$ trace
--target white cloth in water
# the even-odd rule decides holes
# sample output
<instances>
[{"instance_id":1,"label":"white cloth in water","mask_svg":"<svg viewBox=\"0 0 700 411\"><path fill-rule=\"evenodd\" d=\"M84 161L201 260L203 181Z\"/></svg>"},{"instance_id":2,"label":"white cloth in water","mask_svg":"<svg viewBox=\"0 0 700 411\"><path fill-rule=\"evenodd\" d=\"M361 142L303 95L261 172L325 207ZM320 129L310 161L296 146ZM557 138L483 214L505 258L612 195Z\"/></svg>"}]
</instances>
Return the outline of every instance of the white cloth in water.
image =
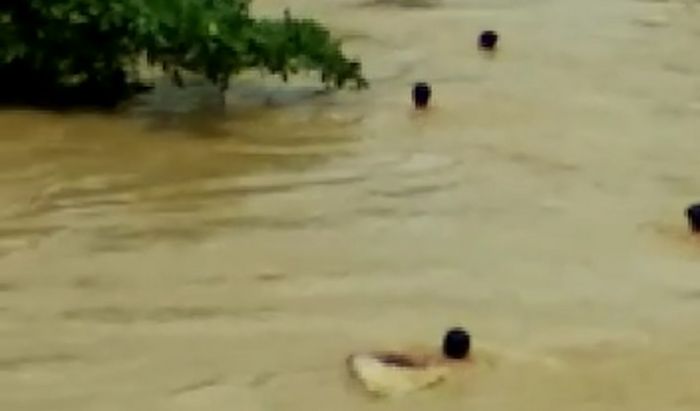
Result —
<instances>
[{"instance_id":1,"label":"white cloth in water","mask_svg":"<svg viewBox=\"0 0 700 411\"><path fill-rule=\"evenodd\" d=\"M422 366L402 366L384 362L370 354L358 354L348 357L348 364L351 374L360 381L367 390L376 395L392 397L401 395L439 383L447 376L448 367L437 364L429 364Z\"/></svg>"}]
</instances>

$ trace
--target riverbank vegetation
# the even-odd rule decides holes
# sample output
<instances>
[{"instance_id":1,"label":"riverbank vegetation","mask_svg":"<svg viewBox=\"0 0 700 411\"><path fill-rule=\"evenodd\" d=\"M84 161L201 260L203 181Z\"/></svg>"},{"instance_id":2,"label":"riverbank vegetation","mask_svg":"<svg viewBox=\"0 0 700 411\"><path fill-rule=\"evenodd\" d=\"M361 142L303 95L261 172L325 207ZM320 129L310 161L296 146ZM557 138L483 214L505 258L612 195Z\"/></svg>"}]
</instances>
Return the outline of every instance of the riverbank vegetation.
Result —
<instances>
[{"instance_id":1,"label":"riverbank vegetation","mask_svg":"<svg viewBox=\"0 0 700 411\"><path fill-rule=\"evenodd\" d=\"M0 3L0 95L4 103L43 105L91 105L112 106L150 88L139 76L145 66L160 67L179 86L184 86L183 73L202 75L222 91L228 88L231 77L247 69L259 69L285 79L301 71L318 72L321 83L330 88L341 88L353 85L359 88L367 87L359 61L347 57L341 49L341 43L333 38L329 30L315 20L292 17L287 10L280 19L255 19L250 14L250 0L10 0Z\"/></svg>"}]
</instances>

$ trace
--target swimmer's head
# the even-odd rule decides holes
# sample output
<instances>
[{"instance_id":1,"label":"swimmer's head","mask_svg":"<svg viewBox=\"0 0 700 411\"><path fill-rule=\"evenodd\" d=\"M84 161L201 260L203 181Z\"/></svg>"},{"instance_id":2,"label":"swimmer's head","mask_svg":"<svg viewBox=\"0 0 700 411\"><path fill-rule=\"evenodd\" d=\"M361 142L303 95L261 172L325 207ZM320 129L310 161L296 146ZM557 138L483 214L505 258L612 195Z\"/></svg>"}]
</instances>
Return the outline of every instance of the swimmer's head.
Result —
<instances>
[{"instance_id":1,"label":"swimmer's head","mask_svg":"<svg viewBox=\"0 0 700 411\"><path fill-rule=\"evenodd\" d=\"M483 50L492 51L496 48L498 41L499 36L495 31L491 30L485 30L480 34L479 39L479 48Z\"/></svg>"},{"instance_id":2,"label":"swimmer's head","mask_svg":"<svg viewBox=\"0 0 700 411\"><path fill-rule=\"evenodd\" d=\"M425 82L418 82L414 84L412 94L414 104L417 109L421 109L426 108L429 102L432 93L431 88L429 84Z\"/></svg>"},{"instance_id":3,"label":"swimmer's head","mask_svg":"<svg viewBox=\"0 0 700 411\"><path fill-rule=\"evenodd\" d=\"M464 359L469 355L471 343L471 338L468 332L461 328L456 327L448 330L443 339L442 351L444 356L451 359Z\"/></svg>"},{"instance_id":4,"label":"swimmer's head","mask_svg":"<svg viewBox=\"0 0 700 411\"><path fill-rule=\"evenodd\" d=\"M688 220L689 226L692 232L696 233L700 233L700 203L689 206L686 210L686 216Z\"/></svg>"}]
</instances>

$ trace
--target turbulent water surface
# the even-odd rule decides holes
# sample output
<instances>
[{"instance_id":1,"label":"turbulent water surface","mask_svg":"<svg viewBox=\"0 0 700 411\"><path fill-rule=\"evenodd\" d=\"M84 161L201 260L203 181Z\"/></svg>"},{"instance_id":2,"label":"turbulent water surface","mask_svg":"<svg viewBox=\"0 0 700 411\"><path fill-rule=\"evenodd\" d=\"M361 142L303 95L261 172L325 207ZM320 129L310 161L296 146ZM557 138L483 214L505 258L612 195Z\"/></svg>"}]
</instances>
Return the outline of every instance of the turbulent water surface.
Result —
<instances>
[{"instance_id":1,"label":"turbulent water surface","mask_svg":"<svg viewBox=\"0 0 700 411\"><path fill-rule=\"evenodd\" d=\"M697 1L569 0L287 0L257 0L255 13L280 15L283 8L321 19L346 39L348 53L362 57L373 88L361 93L318 94L313 83L300 80L286 86L253 77L240 79L227 96L228 108L222 110L215 92L203 86L181 91L165 88L118 114L53 114L22 110L0 111L0 402L0 409L17 411L298 410L570 410L700 410L700 243L687 233L682 209L700 198L700 52L700 5ZM455 323L469 327L483 361L439 387L392 401L373 401L348 379L342 362L348 353L364 349L436 345L444 329ZM428 112L416 114L410 108L410 85L419 79L433 83L434 104ZM490 59L474 48L480 29L496 29L503 35L500 52Z\"/></svg>"}]
</instances>

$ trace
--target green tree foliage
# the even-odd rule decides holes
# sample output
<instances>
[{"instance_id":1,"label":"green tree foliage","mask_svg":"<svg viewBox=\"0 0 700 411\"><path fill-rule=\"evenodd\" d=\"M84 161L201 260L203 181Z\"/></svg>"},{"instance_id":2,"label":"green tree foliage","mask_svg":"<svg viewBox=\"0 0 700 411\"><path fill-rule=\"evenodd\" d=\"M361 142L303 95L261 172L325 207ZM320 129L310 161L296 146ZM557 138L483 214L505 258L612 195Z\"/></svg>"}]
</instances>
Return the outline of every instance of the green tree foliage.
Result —
<instances>
[{"instance_id":1,"label":"green tree foliage","mask_svg":"<svg viewBox=\"0 0 700 411\"><path fill-rule=\"evenodd\" d=\"M249 0L3 0L0 4L0 95L6 99L17 99L45 103L61 101L113 104L141 90L138 73L144 56L149 64L159 66L169 73L176 84L182 85L182 71L201 74L224 91L228 86L230 77L246 69L259 68L286 79L301 70L319 72L322 82L328 86L340 88L353 84L359 88L367 86L358 61L350 59L343 54L340 42L332 37L328 30L314 20L293 18L287 10L281 19L253 19L249 12Z\"/></svg>"}]
</instances>

